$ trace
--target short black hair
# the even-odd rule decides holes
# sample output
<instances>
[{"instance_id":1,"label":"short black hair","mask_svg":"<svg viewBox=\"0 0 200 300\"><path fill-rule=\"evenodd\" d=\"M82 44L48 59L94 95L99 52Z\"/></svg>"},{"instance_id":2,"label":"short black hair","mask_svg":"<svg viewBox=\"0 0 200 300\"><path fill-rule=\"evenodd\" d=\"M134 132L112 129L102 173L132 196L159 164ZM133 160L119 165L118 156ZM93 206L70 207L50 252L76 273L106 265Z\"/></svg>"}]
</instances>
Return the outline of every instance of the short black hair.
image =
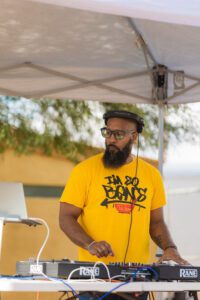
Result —
<instances>
[{"instance_id":1,"label":"short black hair","mask_svg":"<svg viewBox=\"0 0 200 300\"><path fill-rule=\"evenodd\" d=\"M129 111L121 110L111 110L104 113L103 118L105 121L106 126L108 121L111 118L119 118L131 120L135 122L136 123L137 131L138 133L142 133L144 125L144 121L142 117L141 117L137 114Z\"/></svg>"}]
</instances>

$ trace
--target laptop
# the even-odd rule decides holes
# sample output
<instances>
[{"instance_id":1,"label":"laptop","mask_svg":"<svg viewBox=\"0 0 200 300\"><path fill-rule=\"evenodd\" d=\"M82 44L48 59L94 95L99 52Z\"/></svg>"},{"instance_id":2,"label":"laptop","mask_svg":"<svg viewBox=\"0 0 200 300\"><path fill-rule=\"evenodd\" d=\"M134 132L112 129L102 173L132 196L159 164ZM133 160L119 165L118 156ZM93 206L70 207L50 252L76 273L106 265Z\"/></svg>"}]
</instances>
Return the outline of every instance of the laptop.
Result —
<instances>
[{"instance_id":1,"label":"laptop","mask_svg":"<svg viewBox=\"0 0 200 300\"><path fill-rule=\"evenodd\" d=\"M28 218L26 205L23 187L22 183L8 182L0 182L0 218L3 218L5 224L9 222L14 223L24 223L28 225L34 225L41 224L29 218Z\"/></svg>"}]
</instances>

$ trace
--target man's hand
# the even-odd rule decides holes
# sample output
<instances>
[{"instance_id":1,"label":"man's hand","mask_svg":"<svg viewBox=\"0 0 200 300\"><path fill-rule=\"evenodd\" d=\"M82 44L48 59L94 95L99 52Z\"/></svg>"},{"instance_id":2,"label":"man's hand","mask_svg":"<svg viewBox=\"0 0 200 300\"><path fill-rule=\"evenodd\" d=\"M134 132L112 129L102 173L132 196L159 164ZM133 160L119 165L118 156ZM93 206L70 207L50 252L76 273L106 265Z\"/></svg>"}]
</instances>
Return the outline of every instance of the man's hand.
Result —
<instances>
[{"instance_id":1,"label":"man's hand","mask_svg":"<svg viewBox=\"0 0 200 300\"><path fill-rule=\"evenodd\" d=\"M161 263L163 261L167 261L171 260L175 262L180 265L190 265L190 263L182 258L179 253L177 249L173 248L169 248L165 250L162 256L158 261L158 263Z\"/></svg>"},{"instance_id":2,"label":"man's hand","mask_svg":"<svg viewBox=\"0 0 200 300\"><path fill-rule=\"evenodd\" d=\"M89 251L89 253L98 257L98 258L110 256L114 256L114 253L110 245L105 241L101 241L97 242L96 240L89 245L85 248Z\"/></svg>"}]
</instances>

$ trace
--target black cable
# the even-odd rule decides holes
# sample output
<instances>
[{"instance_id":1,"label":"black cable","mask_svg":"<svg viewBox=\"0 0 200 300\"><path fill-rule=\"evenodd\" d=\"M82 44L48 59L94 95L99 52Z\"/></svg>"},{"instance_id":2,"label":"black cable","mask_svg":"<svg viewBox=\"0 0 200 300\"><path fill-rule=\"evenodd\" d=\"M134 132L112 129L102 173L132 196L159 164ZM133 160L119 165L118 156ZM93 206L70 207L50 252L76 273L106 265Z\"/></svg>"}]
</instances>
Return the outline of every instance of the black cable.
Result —
<instances>
[{"instance_id":1,"label":"black cable","mask_svg":"<svg viewBox=\"0 0 200 300\"><path fill-rule=\"evenodd\" d=\"M130 222L128 236L127 244L124 258L123 263L125 263L127 255L130 242L130 236L132 227L133 215L133 211L134 199L132 199L131 208L130 218ZM138 135L138 139L137 150L136 159L136 163L135 178L137 177L138 168L138 164L139 148L139 133Z\"/></svg>"}]
</instances>

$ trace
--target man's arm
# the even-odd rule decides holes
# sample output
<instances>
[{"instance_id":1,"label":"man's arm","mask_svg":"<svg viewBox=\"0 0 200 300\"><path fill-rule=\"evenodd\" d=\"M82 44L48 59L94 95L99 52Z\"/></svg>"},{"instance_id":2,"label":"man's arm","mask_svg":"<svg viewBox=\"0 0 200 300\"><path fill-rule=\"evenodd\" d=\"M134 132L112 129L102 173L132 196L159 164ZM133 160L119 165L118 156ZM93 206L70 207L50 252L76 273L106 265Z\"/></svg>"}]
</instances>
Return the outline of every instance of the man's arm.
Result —
<instances>
[{"instance_id":1,"label":"man's arm","mask_svg":"<svg viewBox=\"0 0 200 300\"><path fill-rule=\"evenodd\" d=\"M113 255L114 255L110 245L105 241L94 241L83 229L77 221L82 212L82 209L70 204L61 202L60 204L60 208L59 219L60 227L62 230L68 237L72 242L81 247L89 251L91 255L95 255L99 258L104 256Z\"/></svg>"},{"instance_id":2,"label":"man's arm","mask_svg":"<svg viewBox=\"0 0 200 300\"><path fill-rule=\"evenodd\" d=\"M150 222L150 235L153 241L163 250L163 254L159 261L160 262L166 260L172 260L178 263L179 264L188 264L188 262L183 259L180 255L175 244L165 223L163 213L163 208L159 208L151 211Z\"/></svg>"}]
</instances>

